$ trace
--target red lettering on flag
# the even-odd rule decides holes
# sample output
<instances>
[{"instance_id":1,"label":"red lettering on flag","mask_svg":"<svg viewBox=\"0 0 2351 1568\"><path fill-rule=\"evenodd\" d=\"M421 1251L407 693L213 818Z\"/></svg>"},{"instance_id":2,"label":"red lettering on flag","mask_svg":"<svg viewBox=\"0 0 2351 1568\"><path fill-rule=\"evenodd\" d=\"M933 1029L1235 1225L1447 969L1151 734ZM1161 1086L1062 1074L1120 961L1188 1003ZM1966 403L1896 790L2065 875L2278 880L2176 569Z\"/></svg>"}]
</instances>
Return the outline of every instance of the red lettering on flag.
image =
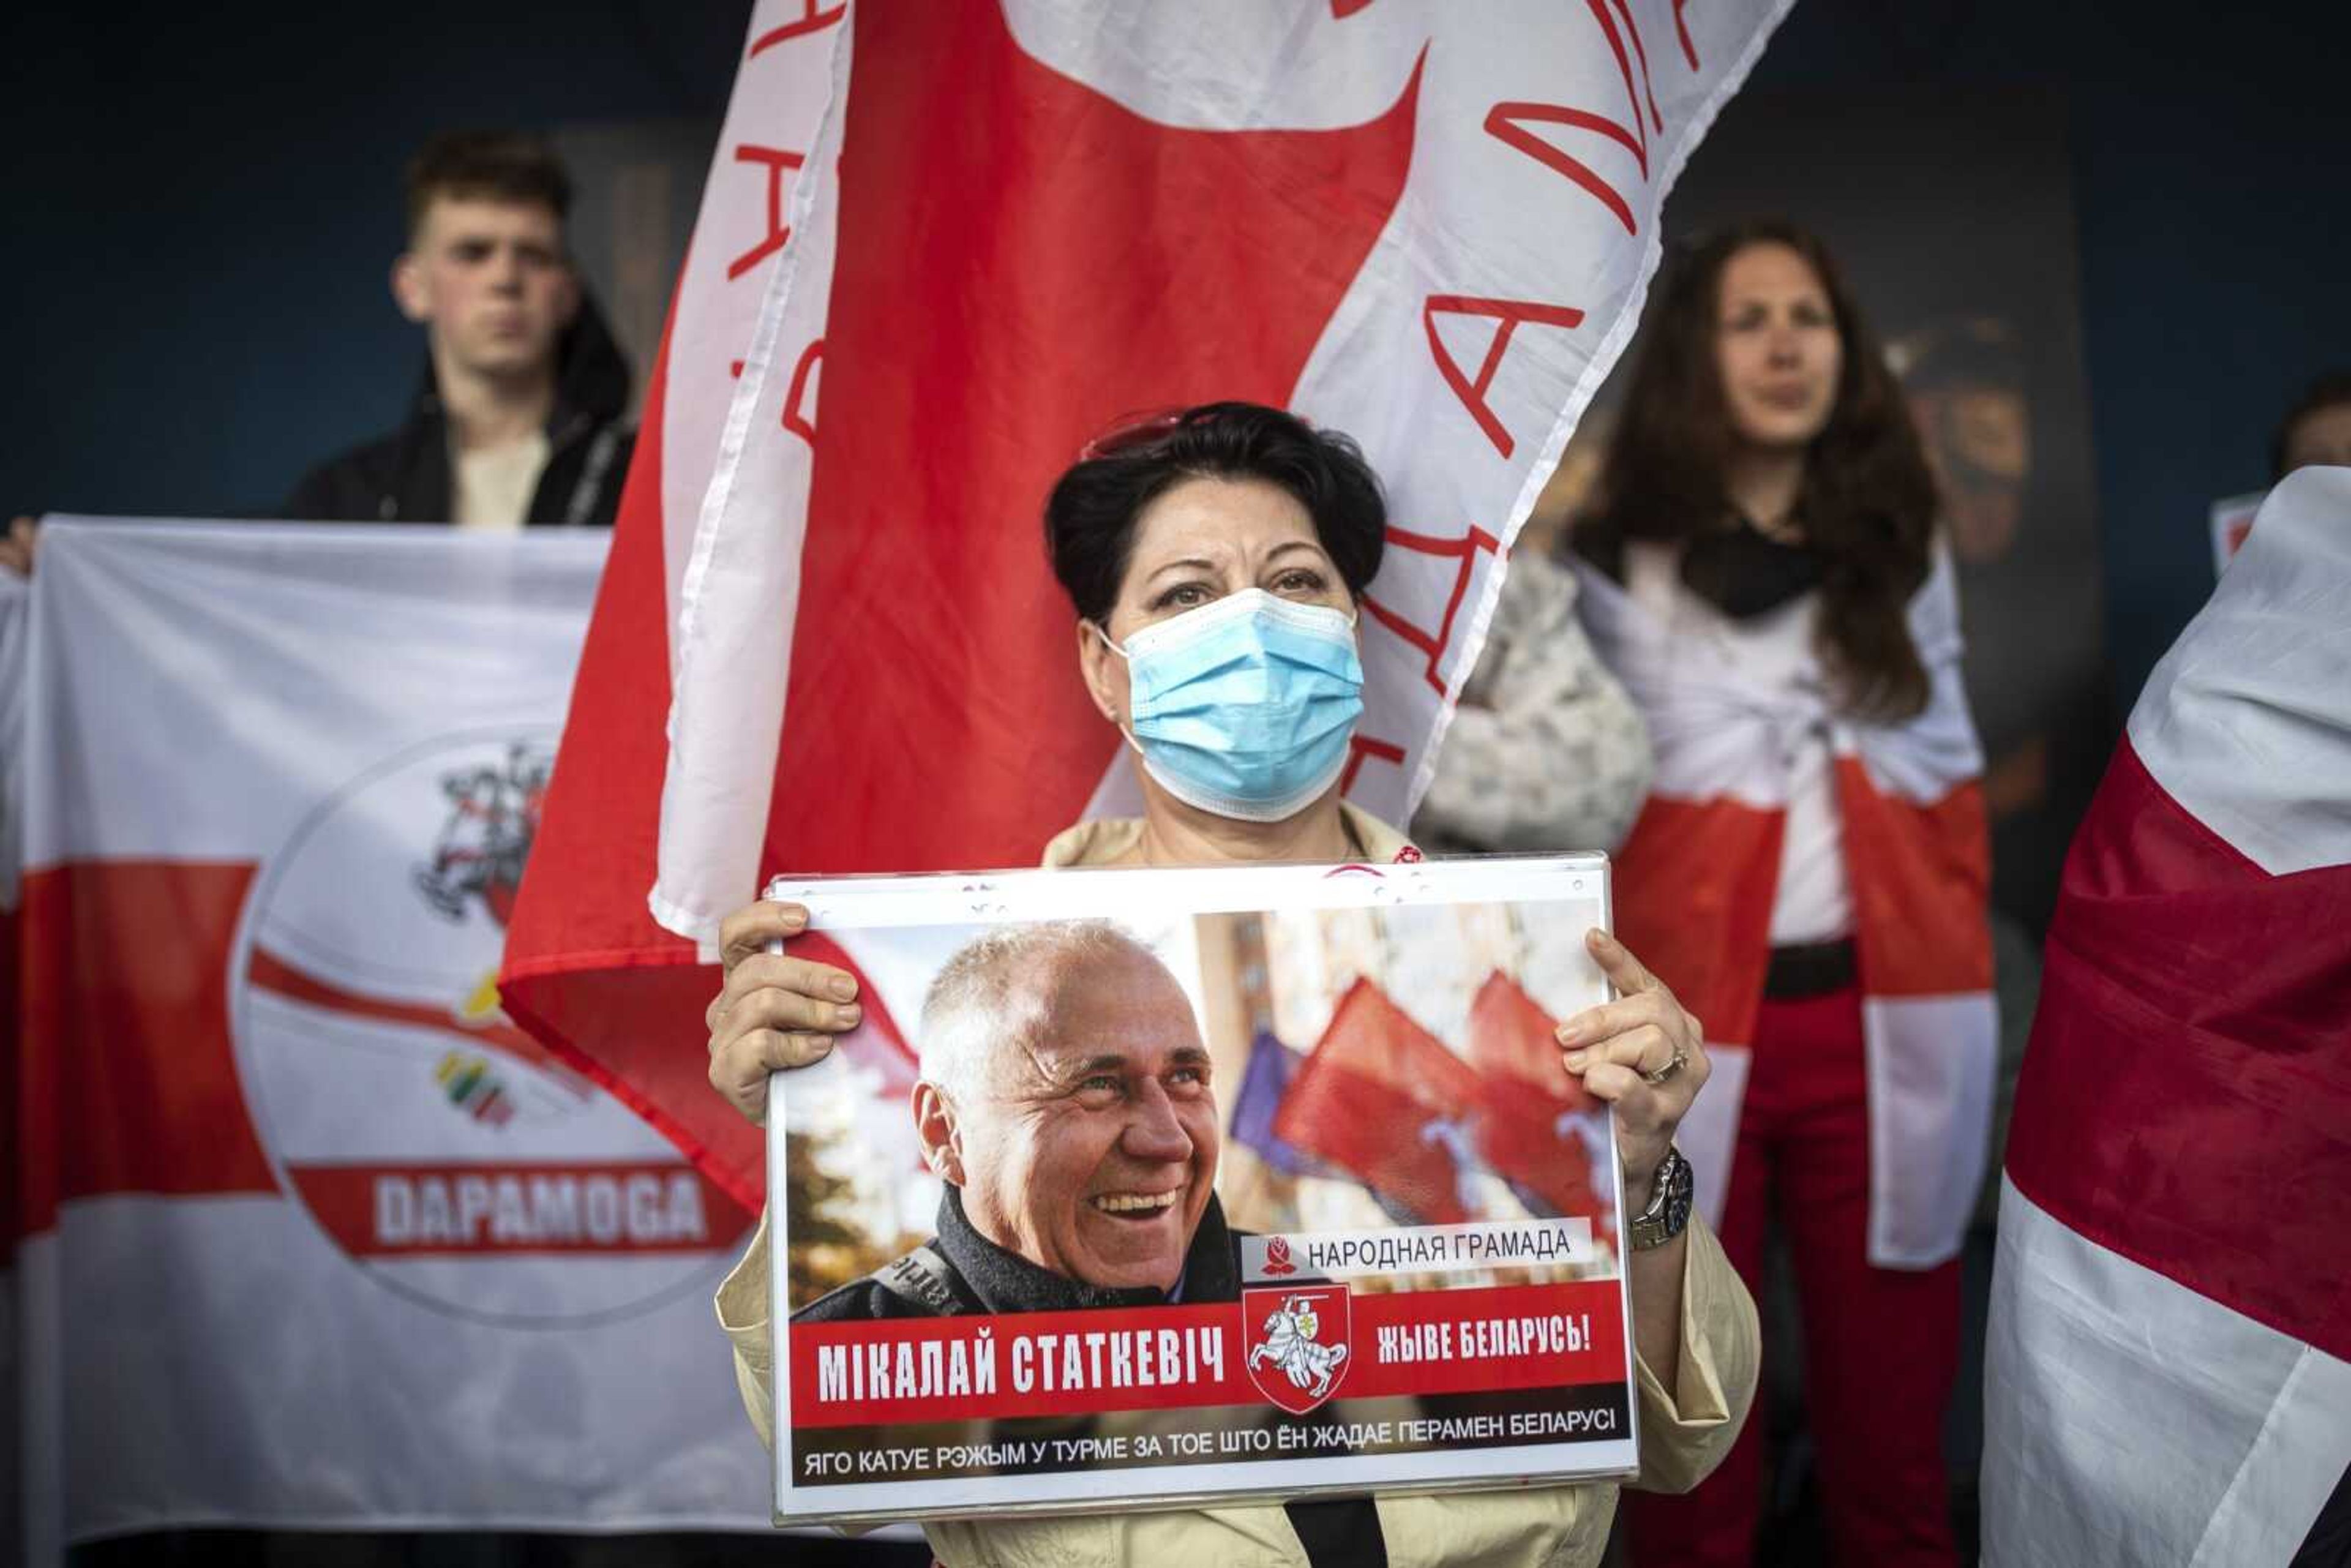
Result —
<instances>
[{"instance_id":1,"label":"red lettering on flag","mask_svg":"<svg viewBox=\"0 0 2351 1568\"><path fill-rule=\"evenodd\" d=\"M802 352L796 365L785 400L781 421L784 429L803 438L813 447L817 435L813 409L804 410L810 377L823 355L824 339L819 338L811 341Z\"/></svg>"},{"instance_id":2,"label":"red lettering on flag","mask_svg":"<svg viewBox=\"0 0 2351 1568\"><path fill-rule=\"evenodd\" d=\"M1334 19L1343 20L1367 8L1373 0L1331 0L1332 12Z\"/></svg>"},{"instance_id":3,"label":"red lettering on flag","mask_svg":"<svg viewBox=\"0 0 2351 1568\"><path fill-rule=\"evenodd\" d=\"M340 1246L351 1256L487 1256L700 1252L730 1247L750 1228L752 1217L705 1175L682 1162L584 1165L295 1165L287 1171L312 1214Z\"/></svg>"},{"instance_id":4,"label":"red lettering on flag","mask_svg":"<svg viewBox=\"0 0 2351 1568\"><path fill-rule=\"evenodd\" d=\"M1456 617L1471 579L1478 552L1498 552L1499 541L1473 525L1456 539L1419 535L1391 527L1385 532L1389 543L1435 557L1454 559L1458 564L1437 633L1430 634L1366 594L1363 601L1364 609L1393 633L1426 654L1426 681L1441 696L1447 688L1437 671L1450 643Z\"/></svg>"},{"instance_id":5,"label":"red lettering on flag","mask_svg":"<svg viewBox=\"0 0 2351 1568\"><path fill-rule=\"evenodd\" d=\"M1521 101L1495 103L1484 122L1489 134L1561 173L1593 195L1614 214L1628 235L1638 234L1638 225L1629 204L1615 187L1583 162L1522 128L1522 122L1556 124L1595 131L1621 143L1633 152L1646 174L1646 146L1618 121L1581 110Z\"/></svg>"},{"instance_id":6,"label":"red lettering on flag","mask_svg":"<svg viewBox=\"0 0 2351 1568\"><path fill-rule=\"evenodd\" d=\"M1517 326L1530 321L1570 329L1581 324L1584 312L1573 308L1479 297L1435 295L1425 300L1424 327L1440 373L1504 458L1514 452L1514 439L1486 401L1486 394ZM1442 341L1436 324L1438 314L1482 315L1495 318L1501 322L1475 378L1467 378Z\"/></svg>"},{"instance_id":7,"label":"red lettering on flag","mask_svg":"<svg viewBox=\"0 0 2351 1568\"><path fill-rule=\"evenodd\" d=\"M1490 109L1484 126L1489 134L1565 176L1596 198L1614 214L1628 235L1638 234L1638 223L1629 204L1615 187L1584 162L1523 128L1527 123L1553 124L1596 132L1622 144L1633 154L1646 181L1649 176L1648 141L1651 125L1662 131L1664 123L1656 100L1646 48L1625 0L1612 0L1624 25L1622 33L1609 12L1610 0L1586 0L1614 57L1625 86L1631 125L1580 109L1523 101L1499 102ZM1687 30L1683 31L1685 49L1688 48ZM1634 81L1636 62L1640 81Z\"/></svg>"},{"instance_id":8,"label":"red lettering on flag","mask_svg":"<svg viewBox=\"0 0 2351 1568\"><path fill-rule=\"evenodd\" d=\"M1700 69L1700 60L1684 15L1689 0L1673 0L1673 15L1679 42L1688 67L1693 72Z\"/></svg>"},{"instance_id":9,"label":"red lettering on flag","mask_svg":"<svg viewBox=\"0 0 2351 1568\"><path fill-rule=\"evenodd\" d=\"M847 5L837 5L827 10L819 11L816 0L804 0L804 9L801 16L763 34L751 44L747 57L754 58L766 50L794 38L822 30L839 22L846 14Z\"/></svg>"},{"instance_id":10,"label":"red lettering on flag","mask_svg":"<svg viewBox=\"0 0 2351 1568\"><path fill-rule=\"evenodd\" d=\"M1402 747L1357 733L1351 737L1349 759L1343 774L1341 788L1343 795L1351 788L1363 763L1368 756L1401 767L1407 755Z\"/></svg>"},{"instance_id":11,"label":"red lettering on flag","mask_svg":"<svg viewBox=\"0 0 2351 1568\"><path fill-rule=\"evenodd\" d=\"M1641 78L1641 93L1648 110L1650 120L1655 129L1662 132L1664 122L1654 96L1650 69L1638 26L1633 17L1626 0L1613 0L1638 63ZM1620 37L1599 0L1587 0L1609 41L1625 81L1629 101L1632 97L1631 64L1625 59L1625 38ZM1642 162L1645 176L1647 172L1645 132ZM1640 124L1639 104L1633 104L1635 122Z\"/></svg>"},{"instance_id":12,"label":"red lettering on flag","mask_svg":"<svg viewBox=\"0 0 2351 1568\"><path fill-rule=\"evenodd\" d=\"M762 164L767 168L767 235L729 265L726 275L731 282L784 246L791 232L784 221L783 176L787 171L800 169L806 161L803 154L746 143L734 150L735 162Z\"/></svg>"}]
</instances>

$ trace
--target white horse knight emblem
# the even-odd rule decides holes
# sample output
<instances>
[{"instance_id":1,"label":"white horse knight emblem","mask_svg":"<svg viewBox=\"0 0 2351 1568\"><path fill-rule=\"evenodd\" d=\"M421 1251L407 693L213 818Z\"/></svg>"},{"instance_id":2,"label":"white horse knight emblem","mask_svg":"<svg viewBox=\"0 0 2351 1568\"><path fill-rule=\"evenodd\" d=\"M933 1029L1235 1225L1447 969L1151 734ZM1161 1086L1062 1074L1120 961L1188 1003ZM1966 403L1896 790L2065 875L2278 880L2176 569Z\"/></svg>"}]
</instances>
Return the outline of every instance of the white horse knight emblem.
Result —
<instances>
[{"instance_id":1,"label":"white horse knight emblem","mask_svg":"<svg viewBox=\"0 0 2351 1568\"><path fill-rule=\"evenodd\" d=\"M1349 1369L1351 1352L1351 1298L1343 1283L1308 1287L1261 1288L1243 1291L1242 1312L1249 1350L1244 1364L1254 1385L1270 1402L1293 1414L1305 1414L1332 1396Z\"/></svg>"}]
</instances>

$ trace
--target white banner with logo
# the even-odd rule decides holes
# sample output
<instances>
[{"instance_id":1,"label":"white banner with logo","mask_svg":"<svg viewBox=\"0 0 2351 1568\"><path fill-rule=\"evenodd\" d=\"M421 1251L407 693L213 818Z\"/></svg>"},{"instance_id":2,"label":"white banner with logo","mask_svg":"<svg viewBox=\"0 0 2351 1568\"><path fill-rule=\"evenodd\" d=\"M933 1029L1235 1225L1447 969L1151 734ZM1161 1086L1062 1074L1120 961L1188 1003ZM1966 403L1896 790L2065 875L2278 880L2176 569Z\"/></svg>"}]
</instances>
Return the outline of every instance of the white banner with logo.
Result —
<instances>
[{"instance_id":1,"label":"white banner with logo","mask_svg":"<svg viewBox=\"0 0 2351 1568\"><path fill-rule=\"evenodd\" d=\"M480 538L438 529L59 521L46 527L25 661L1 675L25 691L23 971L5 1215L15 1251L26 1561L50 1562L71 1542L175 1525L614 1530L767 1528L765 1455L743 1416L708 1298L751 1219L626 1109L509 1024L492 984L606 547L602 536Z\"/></svg>"}]
</instances>

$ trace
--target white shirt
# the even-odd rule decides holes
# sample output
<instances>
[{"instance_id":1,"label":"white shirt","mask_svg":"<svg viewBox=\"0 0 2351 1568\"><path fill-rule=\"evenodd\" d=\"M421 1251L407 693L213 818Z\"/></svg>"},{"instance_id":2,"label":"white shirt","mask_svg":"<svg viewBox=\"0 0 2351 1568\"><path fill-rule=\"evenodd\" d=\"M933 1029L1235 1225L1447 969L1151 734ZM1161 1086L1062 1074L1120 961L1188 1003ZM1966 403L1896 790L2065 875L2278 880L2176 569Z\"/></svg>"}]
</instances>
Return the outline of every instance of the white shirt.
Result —
<instances>
[{"instance_id":1,"label":"white shirt","mask_svg":"<svg viewBox=\"0 0 2351 1568\"><path fill-rule=\"evenodd\" d=\"M550 454L550 444L544 430L534 430L523 438L492 446L453 450L454 520L461 528L507 532L517 531L526 525L529 506Z\"/></svg>"},{"instance_id":2,"label":"white shirt","mask_svg":"<svg viewBox=\"0 0 2351 1568\"><path fill-rule=\"evenodd\" d=\"M1816 647L1820 594L1810 591L1767 612L1742 620L1733 619L1680 585L1677 555L1659 547L1635 545L1626 550L1627 589L1683 637L1704 638L1722 659L1761 691L1788 695L1787 712L1809 716L1776 725L1776 736L1786 784L1784 831L1768 938L1772 946L1802 945L1849 936L1855 928L1851 888L1844 856L1825 674ZM1716 789L1734 782L1716 779Z\"/></svg>"},{"instance_id":3,"label":"white shirt","mask_svg":"<svg viewBox=\"0 0 2351 1568\"><path fill-rule=\"evenodd\" d=\"M1825 718L1782 738L1788 769L1788 802L1768 940L1775 946L1822 942L1852 936L1854 924L1850 882L1843 855L1842 820L1830 735ZM1818 612L1818 593L1812 591L1749 623L1759 644L1778 652L1782 642L1801 642L1809 666L1817 674L1819 662L1812 654Z\"/></svg>"}]
</instances>

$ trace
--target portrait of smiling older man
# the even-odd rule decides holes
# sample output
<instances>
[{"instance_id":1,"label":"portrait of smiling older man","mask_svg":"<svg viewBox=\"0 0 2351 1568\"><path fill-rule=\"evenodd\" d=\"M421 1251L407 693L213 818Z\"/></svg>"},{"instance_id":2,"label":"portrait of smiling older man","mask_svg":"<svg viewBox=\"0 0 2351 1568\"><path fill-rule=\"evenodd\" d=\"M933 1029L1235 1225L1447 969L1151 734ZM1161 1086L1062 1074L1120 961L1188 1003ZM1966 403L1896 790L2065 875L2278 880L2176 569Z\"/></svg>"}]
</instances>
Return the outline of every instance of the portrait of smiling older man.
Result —
<instances>
[{"instance_id":1,"label":"portrait of smiling older man","mask_svg":"<svg viewBox=\"0 0 2351 1568\"><path fill-rule=\"evenodd\" d=\"M1221 1139L1210 1061L1188 997L1149 948L1110 922L1073 920L995 930L957 951L934 979L922 1009L913 1115L925 1162L946 1185L935 1239L795 1313L801 1322L1030 1311L1236 1299L1238 1281L1231 1239L1213 1191Z\"/></svg>"}]
</instances>

